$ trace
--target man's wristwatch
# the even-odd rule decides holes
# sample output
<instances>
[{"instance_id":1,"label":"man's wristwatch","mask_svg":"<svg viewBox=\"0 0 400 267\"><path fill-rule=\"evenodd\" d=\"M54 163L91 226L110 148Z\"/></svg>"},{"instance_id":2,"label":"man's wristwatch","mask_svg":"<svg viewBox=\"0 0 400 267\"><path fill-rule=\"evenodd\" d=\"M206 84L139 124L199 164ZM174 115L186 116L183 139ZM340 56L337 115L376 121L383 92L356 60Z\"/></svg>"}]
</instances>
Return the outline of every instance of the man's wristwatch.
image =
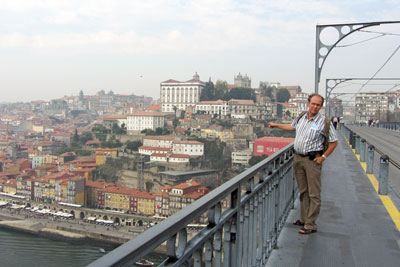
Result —
<instances>
[{"instance_id":1,"label":"man's wristwatch","mask_svg":"<svg viewBox=\"0 0 400 267\"><path fill-rule=\"evenodd\" d=\"M324 159L325 160L328 158L323 154L322 156Z\"/></svg>"}]
</instances>

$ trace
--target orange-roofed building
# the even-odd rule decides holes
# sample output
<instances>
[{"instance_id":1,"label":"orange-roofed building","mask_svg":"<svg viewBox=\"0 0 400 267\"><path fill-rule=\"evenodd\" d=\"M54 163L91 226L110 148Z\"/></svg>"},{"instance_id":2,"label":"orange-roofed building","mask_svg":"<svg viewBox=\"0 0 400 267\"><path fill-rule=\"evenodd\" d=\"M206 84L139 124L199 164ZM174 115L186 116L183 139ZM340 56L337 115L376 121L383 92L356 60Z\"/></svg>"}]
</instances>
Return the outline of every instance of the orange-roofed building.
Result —
<instances>
[{"instance_id":1,"label":"orange-roofed building","mask_svg":"<svg viewBox=\"0 0 400 267\"><path fill-rule=\"evenodd\" d=\"M139 214L148 215L154 215L155 213L155 197L153 194L143 191L139 191L132 197L137 198L137 206L138 212Z\"/></svg>"},{"instance_id":2,"label":"orange-roofed building","mask_svg":"<svg viewBox=\"0 0 400 267\"><path fill-rule=\"evenodd\" d=\"M160 112L160 105L158 104L154 104L150 106L145 110L147 111Z\"/></svg>"},{"instance_id":3,"label":"orange-roofed building","mask_svg":"<svg viewBox=\"0 0 400 267\"><path fill-rule=\"evenodd\" d=\"M112 158L116 158L118 154L118 152L116 148L97 148L95 153L96 157L96 163L97 165L101 165L105 164L106 160L108 157Z\"/></svg>"},{"instance_id":4,"label":"orange-roofed building","mask_svg":"<svg viewBox=\"0 0 400 267\"><path fill-rule=\"evenodd\" d=\"M67 173L55 173L57 174L50 175L43 177L33 179L34 183L34 201L47 203L51 203L56 200L55 199L55 187L56 181L64 179L71 177L71 175Z\"/></svg>"},{"instance_id":5,"label":"orange-roofed building","mask_svg":"<svg viewBox=\"0 0 400 267\"><path fill-rule=\"evenodd\" d=\"M136 213L137 211L137 199L132 198L135 192L136 194L137 189L132 189L124 187L111 187L107 188L98 190L98 205L103 208L121 211L130 211Z\"/></svg>"},{"instance_id":6,"label":"orange-roofed building","mask_svg":"<svg viewBox=\"0 0 400 267\"><path fill-rule=\"evenodd\" d=\"M76 156L77 155L73 152L68 152L64 153L58 156L58 160L60 164L66 164L64 163L69 162L75 160Z\"/></svg>"},{"instance_id":7,"label":"orange-roofed building","mask_svg":"<svg viewBox=\"0 0 400 267\"><path fill-rule=\"evenodd\" d=\"M172 187L172 189L169 194L169 214L171 215L183 208L182 203L183 205L183 196L195 192L197 192L200 187L201 187L200 183L193 181L188 181L184 183L182 183Z\"/></svg>"},{"instance_id":8,"label":"orange-roofed building","mask_svg":"<svg viewBox=\"0 0 400 267\"><path fill-rule=\"evenodd\" d=\"M27 159L18 159L16 162L16 163L19 167L20 171L22 171L26 169L30 169L31 167L31 161Z\"/></svg>"},{"instance_id":9,"label":"orange-roofed building","mask_svg":"<svg viewBox=\"0 0 400 267\"><path fill-rule=\"evenodd\" d=\"M3 183L3 192L8 194L15 195L17 192L17 184L16 179L10 179Z\"/></svg>"},{"instance_id":10,"label":"orange-roofed building","mask_svg":"<svg viewBox=\"0 0 400 267\"><path fill-rule=\"evenodd\" d=\"M96 148L100 146L101 142L97 140L90 140L86 142L86 146L91 147L92 147Z\"/></svg>"},{"instance_id":11,"label":"orange-roofed building","mask_svg":"<svg viewBox=\"0 0 400 267\"><path fill-rule=\"evenodd\" d=\"M107 208L120 211L129 211L133 213L138 213L144 215L154 215L154 208L155 196L152 194L132 188L120 187L111 187L107 188L98 190L98 205L101 207Z\"/></svg>"},{"instance_id":12,"label":"orange-roofed building","mask_svg":"<svg viewBox=\"0 0 400 267\"><path fill-rule=\"evenodd\" d=\"M18 178L17 181L17 194L25 197L26 200L32 200L34 197L33 192L34 194L34 188L33 190L34 184L33 179L22 179Z\"/></svg>"},{"instance_id":13,"label":"orange-roofed building","mask_svg":"<svg viewBox=\"0 0 400 267\"><path fill-rule=\"evenodd\" d=\"M92 180L93 178L93 171L96 169L94 168L84 168L80 169L77 169L72 171L72 173L78 176L84 177L86 181Z\"/></svg>"},{"instance_id":14,"label":"orange-roofed building","mask_svg":"<svg viewBox=\"0 0 400 267\"><path fill-rule=\"evenodd\" d=\"M163 191L156 194L155 195L155 215L161 217L165 217L169 215L169 191L165 192L166 191Z\"/></svg>"},{"instance_id":15,"label":"orange-roofed building","mask_svg":"<svg viewBox=\"0 0 400 267\"><path fill-rule=\"evenodd\" d=\"M104 182L87 180L85 184L85 194L86 206L90 208L96 208L100 206L98 202L98 194L99 190L111 187L115 187L115 183L108 183Z\"/></svg>"}]
</instances>

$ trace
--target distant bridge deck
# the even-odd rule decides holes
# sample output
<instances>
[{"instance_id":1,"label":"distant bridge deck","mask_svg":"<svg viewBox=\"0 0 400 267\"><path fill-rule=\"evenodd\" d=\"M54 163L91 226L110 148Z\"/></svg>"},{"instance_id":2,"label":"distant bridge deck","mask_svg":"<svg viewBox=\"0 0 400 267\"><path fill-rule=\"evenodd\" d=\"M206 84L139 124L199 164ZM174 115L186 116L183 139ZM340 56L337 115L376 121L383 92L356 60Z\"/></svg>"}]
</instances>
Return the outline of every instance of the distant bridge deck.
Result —
<instances>
[{"instance_id":1,"label":"distant bridge deck","mask_svg":"<svg viewBox=\"0 0 400 267\"><path fill-rule=\"evenodd\" d=\"M322 206L320 216L318 220L318 232L310 235L298 235L298 228L291 223L299 217L299 201L297 200L294 209L290 214L278 240L278 248L274 249L267 263L267 267L286 266L376 266L400 266L400 233L394 222L399 222L400 218L395 207L393 220L382 202L388 200L378 195L357 158L342 135L339 133L339 144L335 151L324 164L322 184ZM372 140L371 136L377 136L375 131L387 131L382 129L361 129L365 132L371 132L370 141L383 143L383 138L376 138ZM400 149L397 145L393 153L398 153Z\"/></svg>"}]
</instances>

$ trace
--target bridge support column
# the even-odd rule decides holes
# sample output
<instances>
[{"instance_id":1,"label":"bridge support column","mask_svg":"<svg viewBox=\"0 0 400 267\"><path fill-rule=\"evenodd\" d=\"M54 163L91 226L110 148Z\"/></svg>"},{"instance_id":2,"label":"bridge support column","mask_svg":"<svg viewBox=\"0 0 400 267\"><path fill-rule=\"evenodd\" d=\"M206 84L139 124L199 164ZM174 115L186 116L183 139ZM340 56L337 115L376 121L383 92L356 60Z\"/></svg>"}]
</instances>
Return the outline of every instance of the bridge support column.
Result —
<instances>
[{"instance_id":1,"label":"bridge support column","mask_svg":"<svg viewBox=\"0 0 400 267\"><path fill-rule=\"evenodd\" d=\"M379 188L378 193L382 195L387 195L388 193L388 184L389 164L389 157L386 155L382 155L380 158L379 178Z\"/></svg>"},{"instance_id":2,"label":"bridge support column","mask_svg":"<svg viewBox=\"0 0 400 267\"><path fill-rule=\"evenodd\" d=\"M366 173L368 174L372 174L373 172L374 153L374 149L375 150L373 145L369 145L368 148L367 166L367 168Z\"/></svg>"},{"instance_id":3,"label":"bridge support column","mask_svg":"<svg viewBox=\"0 0 400 267\"><path fill-rule=\"evenodd\" d=\"M355 149L355 133L351 131L350 132L350 143L352 147L352 149Z\"/></svg>"},{"instance_id":4,"label":"bridge support column","mask_svg":"<svg viewBox=\"0 0 400 267\"><path fill-rule=\"evenodd\" d=\"M355 152L356 154L360 154L360 137L361 136L357 135L355 137Z\"/></svg>"},{"instance_id":5,"label":"bridge support column","mask_svg":"<svg viewBox=\"0 0 400 267\"><path fill-rule=\"evenodd\" d=\"M365 162L366 146L366 140L362 138L360 141L360 160L361 162Z\"/></svg>"}]
</instances>

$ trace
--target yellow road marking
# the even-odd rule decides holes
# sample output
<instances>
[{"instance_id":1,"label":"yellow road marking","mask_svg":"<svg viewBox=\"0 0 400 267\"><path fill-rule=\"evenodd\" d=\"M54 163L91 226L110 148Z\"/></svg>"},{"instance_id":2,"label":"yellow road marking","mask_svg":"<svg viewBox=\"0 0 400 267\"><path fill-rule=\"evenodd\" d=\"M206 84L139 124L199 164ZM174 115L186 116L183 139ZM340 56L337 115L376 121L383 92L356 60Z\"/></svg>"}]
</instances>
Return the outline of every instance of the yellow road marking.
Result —
<instances>
[{"instance_id":1,"label":"yellow road marking","mask_svg":"<svg viewBox=\"0 0 400 267\"><path fill-rule=\"evenodd\" d=\"M399 232L400 232L400 213L397 208L392 201L389 196L385 195L381 195L377 192L379 192L379 183L375 176L372 174L366 174L371 183L381 200L392 220L396 226ZM361 166L366 173L367 165L365 162L360 162ZM355 149L352 149L353 152L358 160L360 161L360 155L355 153Z\"/></svg>"}]
</instances>

